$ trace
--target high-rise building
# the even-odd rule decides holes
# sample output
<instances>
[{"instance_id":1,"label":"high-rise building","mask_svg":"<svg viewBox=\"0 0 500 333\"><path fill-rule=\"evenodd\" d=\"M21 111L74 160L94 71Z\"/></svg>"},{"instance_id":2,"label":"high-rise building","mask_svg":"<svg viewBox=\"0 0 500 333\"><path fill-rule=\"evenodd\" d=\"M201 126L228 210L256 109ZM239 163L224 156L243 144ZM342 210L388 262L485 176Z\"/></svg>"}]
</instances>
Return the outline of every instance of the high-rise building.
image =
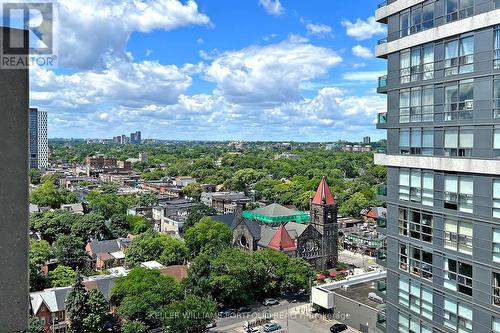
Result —
<instances>
[{"instance_id":1,"label":"high-rise building","mask_svg":"<svg viewBox=\"0 0 500 333\"><path fill-rule=\"evenodd\" d=\"M29 158L30 168L45 169L48 165L48 155L49 151L48 144L47 119L47 112L38 110L37 108L29 108Z\"/></svg>"},{"instance_id":2,"label":"high-rise building","mask_svg":"<svg viewBox=\"0 0 500 333\"><path fill-rule=\"evenodd\" d=\"M370 136L366 136L364 137L363 138L363 144L370 144L371 142L371 138Z\"/></svg>"},{"instance_id":3,"label":"high-rise building","mask_svg":"<svg viewBox=\"0 0 500 333\"><path fill-rule=\"evenodd\" d=\"M141 132L139 131L134 132L136 133L131 133L130 136L130 143L133 144L140 144L141 142Z\"/></svg>"},{"instance_id":4,"label":"high-rise building","mask_svg":"<svg viewBox=\"0 0 500 333\"><path fill-rule=\"evenodd\" d=\"M387 94L387 112L378 116L378 128L387 129L387 154L375 154L375 163L387 166L387 187L380 187L379 195L387 201L387 220L379 219L379 230L387 235L387 252L379 252L379 261L387 266L386 297L386 321L380 320L388 332L500 332L500 159L500 24L500 0L389 0L380 4L375 16L376 21L388 24L388 34L376 47L376 56L388 60L388 74L379 79L378 92Z\"/></svg>"}]
</instances>

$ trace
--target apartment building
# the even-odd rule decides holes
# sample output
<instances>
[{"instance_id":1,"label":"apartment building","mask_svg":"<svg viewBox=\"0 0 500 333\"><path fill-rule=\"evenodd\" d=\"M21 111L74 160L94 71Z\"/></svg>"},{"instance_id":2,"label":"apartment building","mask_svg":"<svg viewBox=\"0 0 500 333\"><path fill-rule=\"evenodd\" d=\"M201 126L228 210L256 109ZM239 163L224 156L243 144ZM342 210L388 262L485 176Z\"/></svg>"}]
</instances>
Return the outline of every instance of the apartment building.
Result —
<instances>
[{"instance_id":1,"label":"apartment building","mask_svg":"<svg viewBox=\"0 0 500 333\"><path fill-rule=\"evenodd\" d=\"M385 321L381 320L378 324L385 327L387 332L413 332L418 333L443 332L500 332L500 10L500 0L393 0L380 3L375 16L377 21L387 24L388 34L376 47L376 57L387 59L388 74L379 79L378 92L387 94L387 113L379 114L377 128L387 129L387 149L385 154L375 154L375 163L387 166L387 187L381 187L379 194L387 203L387 221L379 224L379 231L387 234L387 252L380 252L378 261L387 266Z\"/></svg>"},{"instance_id":2,"label":"apartment building","mask_svg":"<svg viewBox=\"0 0 500 333\"><path fill-rule=\"evenodd\" d=\"M30 168L34 168L43 169L47 168L48 164L49 151L48 144L47 119L47 111L42 111L36 108L29 108L29 160Z\"/></svg>"}]
</instances>

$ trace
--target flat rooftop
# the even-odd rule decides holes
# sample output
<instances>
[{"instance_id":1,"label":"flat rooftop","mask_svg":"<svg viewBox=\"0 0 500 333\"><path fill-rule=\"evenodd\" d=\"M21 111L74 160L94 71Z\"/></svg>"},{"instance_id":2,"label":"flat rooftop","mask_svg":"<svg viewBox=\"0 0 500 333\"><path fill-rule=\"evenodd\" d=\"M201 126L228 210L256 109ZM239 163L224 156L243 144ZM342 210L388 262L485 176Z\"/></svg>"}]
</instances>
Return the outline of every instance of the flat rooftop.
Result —
<instances>
[{"instance_id":1,"label":"flat rooftop","mask_svg":"<svg viewBox=\"0 0 500 333\"><path fill-rule=\"evenodd\" d=\"M375 281L372 282L367 282L351 285L350 284L349 289L350 290L346 291L342 288L335 289L334 292L355 301L373 308L377 308L380 303L368 299L368 294L371 292L375 292L376 288Z\"/></svg>"}]
</instances>

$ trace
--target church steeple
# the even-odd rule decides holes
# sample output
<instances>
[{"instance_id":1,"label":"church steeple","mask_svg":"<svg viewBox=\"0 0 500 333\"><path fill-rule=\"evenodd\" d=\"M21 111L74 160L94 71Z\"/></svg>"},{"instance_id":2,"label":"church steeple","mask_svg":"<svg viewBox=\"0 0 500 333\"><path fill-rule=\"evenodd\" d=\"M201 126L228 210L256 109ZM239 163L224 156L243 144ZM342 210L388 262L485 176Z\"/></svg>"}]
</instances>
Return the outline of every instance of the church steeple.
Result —
<instances>
[{"instance_id":1,"label":"church steeple","mask_svg":"<svg viewBox=\"0 0 500 333\"><path fill-rule=\"evenodd\" d=\"M321 181L313 198L311 203L314 204L321 205L325 204L327 205L331 205L335 204L335 200L329 188L326 177L324 176Z\"/></svg>"}]
</instances>

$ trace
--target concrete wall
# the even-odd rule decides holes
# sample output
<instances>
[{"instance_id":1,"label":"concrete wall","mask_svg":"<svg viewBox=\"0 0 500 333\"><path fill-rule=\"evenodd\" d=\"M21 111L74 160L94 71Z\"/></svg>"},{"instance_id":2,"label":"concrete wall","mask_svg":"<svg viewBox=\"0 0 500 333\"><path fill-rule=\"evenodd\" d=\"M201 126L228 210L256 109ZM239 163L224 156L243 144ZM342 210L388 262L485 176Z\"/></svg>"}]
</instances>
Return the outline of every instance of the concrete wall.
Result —
<instances>
[{"instance_id":1,"label":"concrete wall","mask_svg":"<svg viewBox=\"0 0 500 333\"><path fill-rule=\"evenodd\" d=\"M0 331L5 332L19 331L27 328L27 322L29 306L28 289L28 148L28 95L29 83L28 70L12 69L0 69L0 112L1 116L0 131L2 138L0 149L2 160L0 164ZM1 37L10 32L17 38L22 38L24 33L24 40L28 42L28 33L20 30L10 31L0 27Z\"/></svg>"}]
</instances>

